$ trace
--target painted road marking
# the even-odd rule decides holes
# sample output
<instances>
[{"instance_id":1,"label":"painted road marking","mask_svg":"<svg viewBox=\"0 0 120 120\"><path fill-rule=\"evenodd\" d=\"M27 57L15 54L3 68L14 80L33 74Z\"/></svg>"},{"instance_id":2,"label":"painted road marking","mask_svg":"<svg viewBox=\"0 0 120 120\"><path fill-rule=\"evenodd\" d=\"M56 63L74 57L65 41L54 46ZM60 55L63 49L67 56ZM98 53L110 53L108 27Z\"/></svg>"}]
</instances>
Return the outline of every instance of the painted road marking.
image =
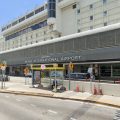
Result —
<instances>
[{"instance_id":1,"label":"painted road marking","mask_svg":"<svg viewBox=\"0 0 120 120\"><path fill-rule=\"evenodd\" d=\"M76 119L71 117L70 120L78 120Z\"/></svg>"},{"instance_id":2,"label":"painted road marking","mask_svg":"<svg viewBox=\"0 0 120 120\"><path fill-rule=\"evenodd\" d=\"M48 110L48 112L55 114L57 114L57 112L52 110Z\"/></svg>"},{"instance_id":3,"label":"painted road marking","mask_svg":"<svg viewBox=\"0 0 120 120\"><path fill-rule=\"evenodd\" d=\"M15 99L20 102L21 101L23 100L20 99Z\"/></svg>"},{"instance_id":4,"label":"painted road marking","mask_svg":"<svg viewBox=\"0 0 120 120\"><path fill-rule=\"evenodd\" d=\"M29 104L33 107L35 107L37 106L33 104Z\"/></svg>"},{"instance_id":5,"label":"painted road marking","mask_svg":"<svg viewBox=\"0 0 120 120\"><path fill-rule=\"evenodd\" d=\"M7 98L11 97L7 95L5 97Z\"/></svg>"}]
</instances>

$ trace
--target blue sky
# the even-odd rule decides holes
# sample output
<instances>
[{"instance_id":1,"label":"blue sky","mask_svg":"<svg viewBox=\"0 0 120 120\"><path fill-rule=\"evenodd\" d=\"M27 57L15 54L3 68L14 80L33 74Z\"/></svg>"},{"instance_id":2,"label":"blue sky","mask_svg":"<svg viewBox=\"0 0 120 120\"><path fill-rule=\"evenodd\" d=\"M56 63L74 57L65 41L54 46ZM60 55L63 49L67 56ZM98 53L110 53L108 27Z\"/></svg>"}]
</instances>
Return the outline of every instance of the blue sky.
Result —
<instances>
[{"instance_id":1,"label":"blue sky","mask_svg":"<svg viewBox=\"0 0 120 120\"><path fill-rule=\"evenodd\" d=\"M46 0L1 0L0 3L1 1L0 6L0 27L15 19L20 16L24 15L26 12L31 10L38 6L43 5L41 4L45 3Z\"/></svg>"}]
</instances>

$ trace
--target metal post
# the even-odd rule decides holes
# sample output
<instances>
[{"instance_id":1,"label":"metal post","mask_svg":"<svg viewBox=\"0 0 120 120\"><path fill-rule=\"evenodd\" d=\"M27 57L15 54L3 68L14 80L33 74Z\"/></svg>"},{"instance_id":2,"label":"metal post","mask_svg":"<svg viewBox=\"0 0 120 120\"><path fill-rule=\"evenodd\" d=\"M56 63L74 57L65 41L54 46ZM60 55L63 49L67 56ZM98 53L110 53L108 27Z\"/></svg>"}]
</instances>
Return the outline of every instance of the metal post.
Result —
<instances>
[{"instance_id":1,"label":"metal post","mask_svg":"<svg viewBox=\"0 0 120 120\"><path fill-rule=\"evenodd\" d=\"M57 89L56 86L57 88L56 83L56 66L55 68L55 92L57 92Z\"/></svg>"},{"instance_id":2,"label":"metal post","mask_svg":"<svg viewBox=\"0 0 120 120\"><path fill-rule=\"evenodd\" d=\"M3 89L3 74L2 72L2 76L1 85L1 89Z\"/></svg>"},{"instance_id":3,"label":"metal post","mask_svg":"<svg viewBox=\"0 0 120 120\"><path fill-rule=\"evenodd\" d=\"M34 71L32 69L32 85L34 88Z\"/></svg>"},{"instance_id":4,"label":"metal post","mask_svg":"<svg viewBox=\"0 0 120 120\"><path fill-rule=\"evenodd\" d=\"M90 88L92 94L92 79L90 74Z\"/></svg>"},{"instance_id":5,"label":"metal post","mask_svg":"<svg viewBox=\"0 0 120 120\"><path fill-rule=\"evenodd\" d=\"M50 87L51 85L51 75L49 71L50 83Z\"/></svg>"},{"instance_id":6,"label":"metal post","mask_svg":"<svg viewBox=\"0 0 120 120\"><path fill-rule=\"evenodd\" d=\"M25 74L25 84L26 86L26 81L27 77L26 79L27 76Z\"/></svg>"},{"instance_id":7,"label":"metal post","mask_svg":"<svg viewBox=\"0 0 120 120\"><path fill-rule=\"evenodd\" d=\"M69 91L70 89L70 74L71 72L69 68L69 70Z\"/></svg>"},{"instance_id":8,"label":"metal post","mask_svg":"<svg viewBox=\"0 0 120 120\"><path fill-rule=\"evenodd\" d=\"M5 88L5 74L2 76L4 76L3 79L4 83L3 81L3 88Z\"/></svg>"},{"instance_id":9,"label":"metal post","mask_svg":"<svg viewBox=\"0 0 120 120\"><path fill-rule=\"evenodd\" d=\"M2 70L2 80L1 85L1 89L5 88L5 70Z\"/></svg>"}]
</instances>

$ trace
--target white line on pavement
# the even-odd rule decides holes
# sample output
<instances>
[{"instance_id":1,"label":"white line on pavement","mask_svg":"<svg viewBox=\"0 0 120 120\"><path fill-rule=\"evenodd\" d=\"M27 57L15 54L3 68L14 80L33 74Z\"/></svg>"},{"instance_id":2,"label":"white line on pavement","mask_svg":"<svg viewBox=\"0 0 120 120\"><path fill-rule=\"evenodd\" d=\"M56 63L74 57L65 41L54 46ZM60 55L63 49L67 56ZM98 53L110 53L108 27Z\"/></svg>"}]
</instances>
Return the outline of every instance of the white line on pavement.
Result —
<instances>
[{"instance_id":1,"label":"white line on pavement","mask_svg":"<svg viewBox=\"0 0 120 120\"><path fill-rule=\"evenodd\" d=\"M29 104L33 107L35 107L37 106L33 104Z\"/></svg>"},{"instance_id":2,"label":"white line on pavement","mask_svg":"<svg viewBox=\"0 0 120 120\"><path fill-rule=\"evenodd\" d=\"M23 100L20 99L15 99L20 102L21 101Z\"/></svg>"},{"instance_id":3,"label":"white line on pavement","mask_svg":"<svg viewBox=\"0 0 120 120\"><path fill-rule=\"evenodd\" d=\"M7 95L5 97L7 98L11 97Z\"/></svg>"},{"instance_id":4,"label":"white line on pavement","mask_svg":"<svg viewBox=\"0 0 120 120\"><path fill-rule=\"evenodd\" d=\"M78 120L76 119L71 117L70 120Z\"/></svg>"},{"instance_id":5,"label":"white line on pavement","mask_svg":"<svg viewBox=\"0 0 120 120\"><path fill-rule=\"evenodd\" d=\"M57 114L57 112L52 110L48 110L48 112L55 114Z\"/></svg>"}]
</instances>

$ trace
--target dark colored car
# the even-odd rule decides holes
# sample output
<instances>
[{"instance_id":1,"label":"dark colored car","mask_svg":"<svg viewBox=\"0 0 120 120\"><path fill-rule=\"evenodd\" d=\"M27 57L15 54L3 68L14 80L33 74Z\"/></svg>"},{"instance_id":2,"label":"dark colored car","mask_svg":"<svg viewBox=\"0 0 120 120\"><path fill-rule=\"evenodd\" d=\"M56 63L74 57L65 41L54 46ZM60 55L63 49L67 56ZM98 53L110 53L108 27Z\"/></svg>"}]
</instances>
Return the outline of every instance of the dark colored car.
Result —
<instances>
[{"instance_id":1,"label":"dark colored car","mask_svg":"<svg viewBox=\"0 0 120 120\"><path fill-rule=\"evenodd\" d=\"M70 73L70 76L69 73L66 77L65 75L65 78L68 79L71 78L69 79L81 80L86 79L86 77L87 73Z\"/></svg>"}]
</instances>

